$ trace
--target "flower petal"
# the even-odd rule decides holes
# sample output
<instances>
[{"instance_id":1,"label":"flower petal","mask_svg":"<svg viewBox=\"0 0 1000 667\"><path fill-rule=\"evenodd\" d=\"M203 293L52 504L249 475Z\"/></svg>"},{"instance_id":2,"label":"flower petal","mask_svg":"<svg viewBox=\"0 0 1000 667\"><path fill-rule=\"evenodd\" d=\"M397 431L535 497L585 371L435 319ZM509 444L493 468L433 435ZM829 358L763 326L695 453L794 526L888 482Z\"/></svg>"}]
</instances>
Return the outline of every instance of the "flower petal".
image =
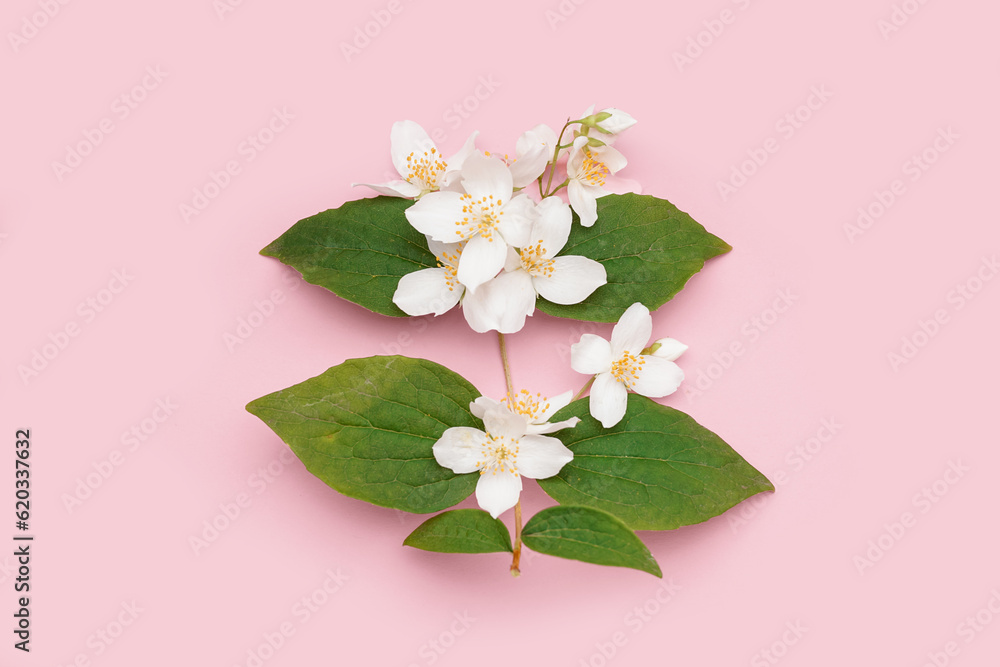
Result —
<instances>
[{"instance_id":1,"label":"flower petal","mask_svg":"<svg viewBox=\"0 0 1000 667\"><path fill-rule=\"evenodd\" d=\"M611 146L604 146L595 150L595 157L601 161L608 169L612 175L623 168L627 165L627 160L623 154L615 148Z\"/></svg>"},{"instance_id":2,"label":"flower petal","mask_svg":"<svg viewBox=\"0 0 1000 667\"><path fill-rule=\"evenodd\" d=\"M533 287L540 296L553 303L565 305L580 303L588 297L598 288L607 283L607 275L604 266L592 259L580 256L566 256L553 258L552 273L549 277L533 277Z\"/></svg>"},{"instance_id":3,"label":"flower petal","mask_svg":"<svg viewBox=\"0 0 1000 667\"><path fill-rule=\"evenodd\" d=\"M504 239L508 244L518 248L523 247L528 243L531 229L538 216L535 204L531 198L524 194L516 196L501 209L503 213L497 227Z\"/></svg>"},{"instance_id":4,"label":"flower petal","mask_svg":"<svg viewBox=\"0 0 1000 667\"><path fill-rule=\"evenodd\" d=\"M511 472L499 472L487 471L480 476L476 489L476 496L479 506L488 512L495 519L505 511L515 506L518 501L522 486L521 477Z\"/></svg>"},{"instance_id":5,"label":"flower petal","mask_svg":"<svg viewBox=\"0 0 1000 667\"><path fill-rule=\"evenodd\" d=\"M483 419L486 411L492 409L494 410L502 408L502 404L499 402L484 396L481 396L471 403L470 404L470 410L475 417Z\"/></svg>"},{"instance_id":6,"label":"flower petal","mask_svg":"<svg viewBox=\"0 0 1000 667\"><path fill-rule=\"evenodd\" d=\"M571 428L576 426L581 421L577 416L570 419L558 422L538 424L529 424L527 432L530 435L543 434L550 434L566 428Z\"/></svg>"},{"instance_id":7,"label":"flower petal","mask_svg":"<svg viewBox=\"0 0 1000 667\"><path fill-rule=\"evenodd\" d=\"M447 270L440 268L429 268L406 274L400 279L392 300L399 308L409 315L414 316L426 315L432 313L436 316L448 311L458 303L464 291L464 287L448 280L449 276Z\"/></svg>"},{"instance_id":8,"label":"flower petal","mask_svg":"<svg viewBox=\"0 0 1000 667\"><path fill-rule=\"evenodd\" d=\"M462 170L462 184L466 192L475 200L492 196L501 202L506 202L510 200L513 190L513 180L509 168L498 157L486 156L477 152L471 155L465 160Z\"/></svg>"},{"instance_id":9,"label":"flower petal","mask_svg":"<svg viewBox=\"0 0 1000 667\"><path fill-rule=\"evenodd\" d=\"M630 383L630 388L637 393L647 397L654 398L664 397L676 391L684 378L684 372L677 364L667 359L651 355L642 355L643 364L637 369L637 375Z\"/></svg>"},{"instance_id":10,"label":"flower petal","mask_svg":"<svg viewBox=\"0 0 1000 667\"><path fill-rule=\"evenodd\" d=\"M533 313L535 304L535 295L530 276L522 270L504 273L479 287L476 293L466 293L462 306L467 321L474 330L481 333L495 329L501 333L515 333L523 328L526 317Z\"/></svg>"},{"instance_id":11,"label":"flower petal","mask_svg":"<svg viewBox=\"0 0 1000 667\"><path fill-rule=\"evenodd\" d=\"M625 311L613 329L611 340L612 358L617 359L623 352L627 351L634 355L638 355L647 344L652 333L652 318L647 308L641 302L636 302Z\"/></svg>"},{"instance_id":12,"label":"flower petal","mask_svg":"<svg viewBox=\"0 0 1000 667\"><path fill-rule=\"evenodd\" d=\"M410 120L403 120L393 124L390 137L390 152L393 164L401 176L405 179L409 176L410 168L407 162L407 157L414 153L414 158L436 149L436 145L418 123Z\"/></svg>"},{"instance_id":13,"label":"flower petal","mask_svg":"<svg viewBox=\"0 0 1000 667\"><path fill-rule=\"evenodd\" d=\"M524 188L539 177L544 171L553 151L551 146L546 144L545 139L533 130L528 130L519 137L516 146L516 158L509 166L513 179L513 187Z\"/></svg>"},{"instance_id":14,"label":"flower petal","mask_svg":"<svg viewBox=\"0 0 1000 667\"><path fill-rule=\"evenodd\" d=\"M505 404L500 404L498 408L486 410L483 419L487 434L496 438L507 438L515 440L521 438L527 431L527 419L521 414L512 412Z\"/></svg>"},{"instance_id":15,"label":"flower petal","mask_svg":"<svg viewBox=\"0 0 1000 667\"><path fill-rule=\"evenodd\" d=\"M627 407L627 388L609 373L601 373L597 377L591 389L589 406L591 415L600 421L605 428L610 428L619 422L624 415Z\"/></svg>"},{"instance_id":16,"label":"flower petal","mask_svg":"<svg viewBox=\"0 0 1000 667\"><path fill-rule=\"evenodd\" d=\"M414 204L405 210L405 215L410 224L419 231L437 241L445 243L452 243L460 241L464 237L456 233L456 229L464 229L460 226L456 226L455 222L463 219L464 215L462 211L463 204L461 194L453 192L433 192L422 197Z\"/></svg>"},{"instance_id":17,"label":"flower petal","mask_svg":"<svg viewBox=\"0 0 1000 667\"><path fill-rule=\"evenodd\" d=\"M447 168L443 180L443 185L448 185L458 177L464 164L465 160L476 152L475 141L479 133L478 131L474 131L468 138L462 148L447 160Z\"/></svg>"},{"instance_id":18,"label":"flower petal","mask_svg":"<svg viewBox=\"0 0 1000 667\"><path fill-rule=\"evenodd\" d=\"M473 294L483 284L497 276L503 267L507 256L507 246L502 239L494 236L489 239L480 235L476 235L470 239L464 249L460 258L457 273L458 280Z\"/></svg>"},{"instance_id":19,"label":"flower petal","mask_svg":"<svg viewBox=\"0 0 1000 667\"><path fill-rule=\"evenodd\" d=\"M383 195L389 196L409 198L417 197L421 193L421 189L417 186L403 180L396 180L381 184L361 183L352 183L352 187L361 186L368 187Z\"/></svg>"},{"instance_id":20,"label":"flower petal","mask_svg":"<svg viewBox=\"0 0 1000 667\"><path fill-rule=\"evenodd\" d=\"M592 334L583 334L578 342L571 346L571 366L573 370L586 375L592 375L610 372L611 366L613 360L610 343L602 337Z\"/></svg>"},{"instance_id":21,"label":"flower petal","mask_svg":"<svg viewBox=\"0 0 1000 667\"><path fill-rule=\"evenodd\" d=\"M567 187L569 200L573 209L580 218L581 225L585 227L589 227L593 225L597 219L597 204L596 199L589 189L582 185L579 180L571 179Z\"/></svg>"},{"instance_id":22,"label":"flower petal","mask_svg":"<svg viewBox=\"0 0 1000 667\"><path fill-rule=\"evenodd\" d=\"M536 422L546 422L550 417L570 403L574 394L573 390L568 391L550 398L546 402L546 407L539 412L536 416Z\"/></svg>"},{"instance_id":23,"label":"flower petal","mask_svg":"<svg viewBox=\"0 0 1000 667\"><path fill-rule=\"evenodd\" d=\"M536 207L537 216L533 223L528 244L533 245L541 243L544 249L543 257L547 258L555 256L562 250L566 243L571 230L572 222L572 212L569 205L557 197L549 197L542 200Z\"/></svg>"},{"instance_id":24,"label":"flower petal","mask_svg":"<svg viewBox=\"0 0 1000 667\"><path fill-rule=\"evenodd\" d=\"M480 430L468 427L453 427L447 429L432 447L432 451L438 464L449 469L458 474L474 472L477 468L476 463L481 460L482 449L486 442L487 438L486 434Z\"/></svg>"},{"instance_id":25,"label":"flower petal","mask_svg":"<svg viewBox=\"0 0 1000 667\"><path fill-rule=\"evenodd\" d=\"M555 475L569 462L573 459L573 452L555 438L542 435L526 435L520 439L519 452L517 456L517 464L518 472L525 477L535 479L543 479Z\"/></svg>"}]
</instances>

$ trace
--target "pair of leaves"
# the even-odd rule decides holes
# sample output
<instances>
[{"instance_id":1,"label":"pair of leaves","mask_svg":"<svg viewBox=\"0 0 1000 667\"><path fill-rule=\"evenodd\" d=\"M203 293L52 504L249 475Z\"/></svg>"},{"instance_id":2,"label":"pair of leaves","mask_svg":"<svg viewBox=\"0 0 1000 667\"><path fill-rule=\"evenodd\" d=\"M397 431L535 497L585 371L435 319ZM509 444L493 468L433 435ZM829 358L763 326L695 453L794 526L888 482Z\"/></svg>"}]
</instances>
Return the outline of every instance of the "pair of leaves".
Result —
<instances>
[{"instance_id":1,"label":"pair of leaves","mask_svg":"<svg viewBox=\"0 0 1000 667\"><path fill-rule=\"evenodd\" d=\"M436 462L431 449L447 428L459 426L482 428L481 422L470 413L469 404L480 395L471 384L447 368L426 360L394 356L348 360L317 377L253 401L246 408L278 433L312 473L345 495L378 505L416 513L432 513L454 506L473 493L479 474L456 475ZM670 529L707 520L758 492L774 489L770 482L722 440L683 413L631 394L624 419L608 430L589 416L586 399L573 402L552 418L557 421L578 415L582 421L574 428L556 433L575 456L556 476L538 481L542 488L562 505L587 508L608 514L626 530ZM554 553L565 548L552 546L555 534L550 528L535 535L524 543L541 552ZM615 534L606 519L588 520L592 534ZM473 534L451 534L456 543L475 539Z\"/></svg>"},{"instance_id":2,"label":"pair of leaves","mask_svg":"<svg viewBox=\"0 0 1000 667\"><path fill-rule=\"evenodd\" d=\"M598 221L593 227L583 228L576 217L562 255L583 255L604 264L609 281L581 304L559 305L539 300L536 307L549 315L596 322L615 322L632 303L643 302L652 312L674 296L709 258L728 252L731 248L669 202L645 194L606 195L598 200ZM406 315L391 301L400 278L408 273L437 265L436 258L427 248L426 239L407 222L404 211L414 202L404 199L381 196L358 200L302 220L261 251L299 270L306 280L377 313L400 317Z\"/></svg>"},{"instance_id":3,"label":"pair of leaves","mask_svg":"<svg viewBox=\"0 0 1000 667\"><path fill-rule=\"evenodd\" d=\"M524 545L540 553L602 565L625 567L641 570L661 578L662 572L652 555L636 534L617 518L603 511L587 507L557 506L540 511L532 517L523 528L522 539ZM509 532L503 523L482 510L461 509L442 513L424 522L405 539L404 545L430 551L450 553L484 553L513 551Z\"/></svg>"}]
</instances>

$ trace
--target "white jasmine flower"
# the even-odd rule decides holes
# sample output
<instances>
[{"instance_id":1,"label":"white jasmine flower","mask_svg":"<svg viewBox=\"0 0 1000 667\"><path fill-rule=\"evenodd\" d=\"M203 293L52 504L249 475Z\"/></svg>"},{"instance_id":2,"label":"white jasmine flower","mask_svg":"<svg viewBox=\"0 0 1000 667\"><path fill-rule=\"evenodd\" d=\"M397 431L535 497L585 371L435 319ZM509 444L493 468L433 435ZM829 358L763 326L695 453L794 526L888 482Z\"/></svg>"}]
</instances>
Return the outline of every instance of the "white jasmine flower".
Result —
<instances>
[{"instance_id":1,"label":"white jasmine flower","mask_svg":"<svg viewBox=\"0 0 1000 667\"><path fill-rule=\"evenodd\" d=\"M464 163L461 174L464 193L442 191L427 194L405 211L406 217L414 228L439 242L450 243L467 240L457 271L457 277L470 294L497 275L504 265L508 245L520 246L525 243L531 222L533 203L526 195L513 196L513 178L507 165L498 158L473 153Z\"/></svg>"},{"instance_id":2,"label":"white jasmine flower","mask_svg":"<svg viewBox=\"0 0 1000 667\"><path fill-rule=\"evenodd\" d=\"M462 250L463 243L444 244L428 238L428 247L437 259L438 268L427 268L403 275L391 300L408 315L417 316L429 314L440 315L454 307L462 298L466 288L457 280L457 269Z\"/></svg>"},{"instance_id":3,"label":"white jasmine flower","mask_svg":"<svg viewBox=\"0 0 1000 667\"><path fill-rule=\"evenodd\" d=\"M652 333L652 319L647 308L642 303L635 303L627 309L613 329L611 341L592 334L584 334L579 341L571 347L571 367L578 372L596 376L590 394L590 412L606 429L617 424L626 413L628 389L641 395L653 398L666 396L676 391L684 377L683 371L667 356L641 354Z\"/></svg>"},{"instance_id":4,"label":"white jasmine flower","mask_svg":"<svg viewBox=\"0 0 1000 667\"><path fill-rule=\"evenodd\" d=\"M482 419L488 410L506 410L522 416L527 420L527 434L548 434L565 428L574 427L580 420L577 416L557 423L548 423L549 418L571 402L573 391L568 391L549 399L542 397L540 393L532 395L526 389L504 402L499 402L484 396L477 398L470 406L471 413Z\"/></svg>"},{"instance_id":5,"label":"white jasmine flower","mask_svg":"<svg viewBox=\"0 0 1000 667\"><path fill-rule=\"evenodd\" d=\"M425 194L436 191L450 184L457 176L467 157L473 154L475 150L474 143L478 132L472 133L461 150L446 160L422 127L414 121L405 120L394 123L391 131L390 144L390 152L393 164L402 178L380 184L354 183L353 186L364 185L384 195L409 198L418 198Z\"/></svg>"},{"instance_id":6,"label":"white jasmine flower","mask_svg":"<svg viewBox=\"0 0 1000 667\"><path fill-rule=\"evenodd\" d=\"M569 180L567 188L570 204L579 217L583 226L588 227L593 225L597 218L597 206L596 199L610 193L604 188L608 176L617 172L627 164L626 158L616 149L609 145L593 147L588 145L589 137L581 135L574 140L567 166L567 175Z\"/></svg>"},{"instance_id":7,"label":"white jasmine flower","mask_svg":"<svg viewBox=\"0 0 1000 667\"><path fill-rule=\"evenodd\" d=\"M438 463L458 474L480 471L475 495L480 506L495 518L518 502L522 486L521 477L541 479L556 475L573 457L573 453L554 437L527 433L528 422L523 416L509 411L489 409L485 411L483 418L486 431L468 427L450 427L433 446L432 451Z\"/></svg>"}]
</instances>

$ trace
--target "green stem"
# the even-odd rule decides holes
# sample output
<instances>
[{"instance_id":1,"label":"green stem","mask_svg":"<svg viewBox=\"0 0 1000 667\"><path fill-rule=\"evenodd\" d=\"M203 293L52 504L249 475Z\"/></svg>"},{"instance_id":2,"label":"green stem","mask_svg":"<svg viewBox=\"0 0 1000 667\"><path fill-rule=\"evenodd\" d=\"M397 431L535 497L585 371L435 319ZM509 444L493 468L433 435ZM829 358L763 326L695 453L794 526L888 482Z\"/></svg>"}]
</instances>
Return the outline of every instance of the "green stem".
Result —
<instances>
[{"instance_id":1,"label":"green stem","mask_svg":"<svg viewBox=\"0 0 1000 667\"><path fill-rule=\"evenodd\" d=\"M553 157L550 163L550 170L546 187L546 192L540 194L544 198L550 196L553 192L548 191L552 184L552 180L558 160L560 151L563 148L562 143L563 136L567 128L573 123L578 121L573 121L567 120L562 129L557 140L557 144L555 148Z\"/></svg>"},{"instance_id":2,"label":"green stem","mask_svg":"<svg viewBox=\"0 0 1000 667\"><path fill-rule=\"evenodd\" d=\"M519 565L521 550L522 516L519 498L514 508L515 522L515 533L513 547L513 556L510 571L512 575L516 577L520 575ZM498 340L507 391L507 404L513 411L514 391L504 334L498 331Z\"/></svg>"},{"instance_id":3,"label":"green stem","mask_svg":"<svg viewBox=\"0 0 1000 667\"><path fill-rule=\"evenodd\" d=\"M508 358L504 333L498 332L498 339L501 358L504 372L507 394L507 398L508 406L513 409L514 391L509 363Z\"/></svg>"},{"instance_id":4,"label":"green stem","mask_svg":"<svg viewBox=\"0 0 1000 667\"><path fill-rule=\"evenodd\" d=\"M592 385L596 379L596 375L588 380L585 384L573 398L571 402L575 401L582 397Z\"/></svg>"}]
</instances>

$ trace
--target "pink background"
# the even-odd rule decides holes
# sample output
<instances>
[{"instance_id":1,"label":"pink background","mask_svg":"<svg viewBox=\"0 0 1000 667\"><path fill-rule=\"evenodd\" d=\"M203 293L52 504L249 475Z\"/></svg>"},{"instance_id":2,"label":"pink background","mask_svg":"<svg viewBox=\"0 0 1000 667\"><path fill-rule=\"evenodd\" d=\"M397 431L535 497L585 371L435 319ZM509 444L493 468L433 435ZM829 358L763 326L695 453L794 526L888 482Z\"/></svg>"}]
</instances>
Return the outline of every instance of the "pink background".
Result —
<instances>
[{"instance_id":1,"label":"pink background","mask_svg":"<svg viewBox=\"0 0 1000 667\"><path fill-rule=\"evenodd\" d=\"M0 13L5 136L0 194L0 276L3 286L3 505L12 535L14 430L32 429L32 652L13 650L14 557L0 555L1 665L255 665L262 645L267 667L323 665L837 665L995 665L1000 651L1000 548L996 519L998 319L1000 280L991 280L1000 243L995 211L1000 7L987 1L900 3L899 29L884 36L878 22L892 20L893 1L533 2L514 0L501 9L455 0L331 3L243 1L221 16L211 0L160 3L9 0ZM685 391L666 399L723 437L780 487L703 525L644 535L673 589L640 572L527 555L520 581L507 575L508 556L441 556L399 546L423 519L341 497L309 474L244 406L250 400L318 374L343 359L396 352L444 363L493 397L504 387L494 336L472 334L457 311L428 323L376 316L311 285L256 252L299 219L369 194L349 183L389 176L388 128L403 117L443 131L446 155L478 128L481 148L510 152L519 133L541 121L554 125L592 104L624 108L641 121L618 143L644 192L668 198L734 246L654 316L654 332L687 342ZM583 384L565 354L584 330L579 323L537 315L510 342L515 383L549 395ZM239 170L201 212L186 221L180 211L231 160ZM724 201L716 185L767 144L767 161ZM61 180L52 166L88 135L101 141ZM275 109L293 116L260 152L242 143L270 124ZM863 206L879 213L879 196L892 204L859 235L845 232ZM239 345L226 340L258 308L269 312ZM531 482L523 498L529 515L552 502ZM226 527L199 551L190 544L213 520ZM25 380L17 369L47 351L47 366ZM692 39L708 46L680 68L675 59ZM98 487L69 509L66 502L89 477ZM265 639L283 628L293 631L274 652ZM340 45L356 39L362 48L346 57ZM927 150L926 172L911 161Z\"/></svg>"}]
</instances>

